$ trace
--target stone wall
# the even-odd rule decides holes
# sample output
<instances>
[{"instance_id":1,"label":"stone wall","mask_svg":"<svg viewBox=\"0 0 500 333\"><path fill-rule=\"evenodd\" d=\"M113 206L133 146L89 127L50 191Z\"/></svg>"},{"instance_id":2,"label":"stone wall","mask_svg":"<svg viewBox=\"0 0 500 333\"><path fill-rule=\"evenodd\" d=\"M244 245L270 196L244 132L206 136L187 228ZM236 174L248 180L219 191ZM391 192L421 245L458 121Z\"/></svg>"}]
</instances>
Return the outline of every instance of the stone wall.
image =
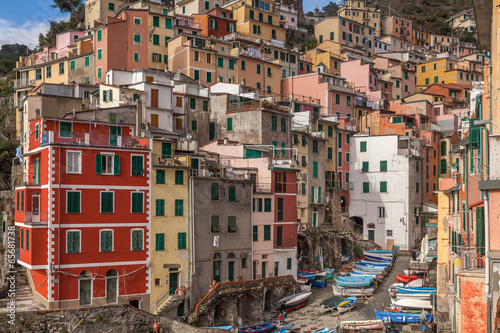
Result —
<instances>
[{"instance_id":1,"label":"stone wall","mask_svg":"<svg viewBox=\"0 0 500 333\"><path fill-rule=\"evenodd\" d=\"M190 317L190 322L203 326L207 325L209 314L214 320L214 324L218 326L223 325L231 325L244 326L273 319L277 319L279 307L278 300L284 297L300 292L300 286L291 275L244 281L222 282L217 284L195 307L195 311Z\"/></svg>"},{"instance_id":2,"label":"stone wall","mask_svg":"<svg viewBox=\"0 0 500 333\"><path fill-rule=\"evenodd\" d=\"M220 333L228 331L198 328L178 322L168 318L160 317L156 317L152 314L135 308L128 305L113 305L109 306L64 310L29 312L16 313L15 322L15 326L9 323L10 318L6 315L0 316L0 332L38 332L81 333L96 332L147 333L154 332L153 326L156 319L160 326L159 332L164 333Z\"/></svg>"}]
</instances>

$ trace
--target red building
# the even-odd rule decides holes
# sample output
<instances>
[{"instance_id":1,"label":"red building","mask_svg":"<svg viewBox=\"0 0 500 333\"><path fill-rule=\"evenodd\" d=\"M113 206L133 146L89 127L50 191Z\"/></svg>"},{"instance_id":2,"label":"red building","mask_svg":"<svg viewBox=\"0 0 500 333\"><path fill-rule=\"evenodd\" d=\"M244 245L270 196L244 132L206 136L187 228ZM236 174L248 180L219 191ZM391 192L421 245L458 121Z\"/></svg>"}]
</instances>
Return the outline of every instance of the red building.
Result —
<instances>
[{"instance_id":1,"label":"red building","mask_svg":"<svg viewBox=\"0 0 500 333\"><path fill-rule=\"evenodd\" d=\"M272 181L271 192L274 193L274 205L275 209L274 218L274 248L296 248L297 244L297 209L296 186L296 173L298 170L292 169L280 168L272 167ZM278 261L277 255L275 251L275 261Z\"/></svg>"},{"instance_id":2,"label":"red building","mask_svg":"<svg viewBox=\"0 0 500 333\"><path fill-rule=\"evenodd\" d=\"M28 269L28 278L37 302L49 309L102 305L116 303L127 303L149 311L148 245L149 241L150 144L149 139L133 137L133 126L117 126L112 123L96 122L85 120L43 117L32 120L29 125L30 134L28 147L24 152L25 174L15 187L16 204L15 221L20 237L20 251L18 263Z\"/></svg>"},{"instance_id":3,"label":"red building","mask_svg":"<svg viewBox=\"0 0 500 333\"><path fill-rule=\"evenodd\" d=\"M203 36L219 38L232 33L236 32L236 21L233 17L232 11L224 8L216 7L204 14L193 14L195 26L198 23L201 30L201 35Z\"/></svg>"}]
</instances>

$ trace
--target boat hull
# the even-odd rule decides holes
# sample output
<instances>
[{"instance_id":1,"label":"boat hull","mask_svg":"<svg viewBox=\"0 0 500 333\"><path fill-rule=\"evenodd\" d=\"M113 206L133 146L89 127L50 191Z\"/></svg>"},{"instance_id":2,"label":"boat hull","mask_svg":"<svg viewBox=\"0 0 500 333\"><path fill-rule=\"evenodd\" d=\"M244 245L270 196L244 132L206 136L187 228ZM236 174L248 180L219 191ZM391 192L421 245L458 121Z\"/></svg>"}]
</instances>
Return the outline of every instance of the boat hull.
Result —
<instances>
[{"instance_id":1,"label":"boat hull","mask_svg":"<svg viewBox=\"0 0 500 333\"><path fill-rule=\"evenodd\" d=\"M247 327L238 329L238 333L266 333L270 332L274 330L277 324L277 322L267 322L261 324Z\"/></svg>"},{"instance_id":2,"label":"boat hull","mask_svg":"<svg viewBox=\"0 0 500 333\"><path fill-rule=\"evenodd\" d=\"M368 297L373 295L375 289L373 288L342 288L335 285L332 286L332 287L334 295L337 296L358 296L356 297L362 296L366 296Z\"/></svg>"},{"instance_id":3,"label":"boat hull","mask_svg":"<svg viewBox=\"0 0 500 333\"><path fill-rule=\"evenodd\" d=\"M418 323L419 321L420 314L406 313L383 312L378 312L380 311L375 310L375 314L377 319L382 320L385 322L404 323ZM432 321L432 315L428 313L426 316L429 323Z\"/></svg>"},{"instance_id":4,"label":"boat hull","mask_svg":"<svg viewBox=\"0 0 500 333\"><path fill-rule=\"evenodd\" d=\"M383 321L381 320L374 320L346 321L341 321L339 317L338 321L340 326L342 330L352 332L350 331L370 330L379 330L383 329Z\"/></svg>"},{"instance_id":5,"label":"boat hull","mask_svg":"<svg viewBox=\"0 0 500 333\"><path fill-rule=\"evenodd\" d=\"M345 298L344 300L340 301L338 305L337 304L337 309L339 313L340 314L345 313L349 311L355 307L357 303L357 298L353 296L351 297Z\"/></svg>"},{"instance_id":6,"label":"boat hull","mask_svg":"<svg viewBox=\"0 0 500 333\"><path fill-rule=\"evenodd\" d=\"M405 298L401 298L403 299L393 300L391 306L401 307L403 308L414 309L432 309L432 307L430 299L426 300L418 299L412 298L414 299Z\"/></svg>"},{"instance_id":7,"label":"boat hull","mask_svg":"<svg viewBox=\"0 0 500 333\"><path fill-rule=\"evenodd\" d=\"M336 279L335 280L336 282L339 287L355 287L353 288L360 287L368 287L371 285L371 281L344 281Z\"/></svg>"}]
</instances>

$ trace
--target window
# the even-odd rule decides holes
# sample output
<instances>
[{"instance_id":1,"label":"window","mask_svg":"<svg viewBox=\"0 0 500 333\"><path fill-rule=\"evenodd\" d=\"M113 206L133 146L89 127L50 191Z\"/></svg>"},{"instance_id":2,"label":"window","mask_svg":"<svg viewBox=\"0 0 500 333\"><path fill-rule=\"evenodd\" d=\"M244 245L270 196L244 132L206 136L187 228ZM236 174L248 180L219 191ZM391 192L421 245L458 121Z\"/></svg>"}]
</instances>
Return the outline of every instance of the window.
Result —
<instances>
[{"instance_id":1,"label":"window","mask_svg":"<svg viewBox=\"0 0 500 333\"><path fill-rule=\"evenodd\" d=\"M380 161L380 171L387 171L387 161Z\"/></svg>"},{"instance_id":2,"label":"window","mask_svg":"<svg viewBox=\"0 0 500 333\"><path fill-rule=\"evenodd\" d=\"M220 232L219 215L212 215L211 218L211 233L218 233Z\"/></svg>"},{"instance_id":3,"label":"window","mask_svg":"<svg viewBox=\"0 0 500 333\"><path fill-rule=\"evenodd\" d=\"M340 105L341 104L340 99L340 94L336 94L335 97L335 101L336 105Z\"/></svg>"},{"instance_id":4,"label":"window","mask_svg":"<svg viewBox=\"0 0 500 333\"><path fill-rule=\"evenodd\" d=\"M362 141L361 143L360 141L360 152L366 152L367 150L367 143L366 141Z\"/></svg>"},{"instance_id":5,"label":"window","mask_svg":"<svg viewBox=\"0 0 500 333\"><path fill-rule=\"evenodd\" d=\"M425 68L426 70L425 66L422 66L421 69L421 73L425 73Z\"/></svg>"},{"instance_id":6,"label":"window","mask_svg":"<svg viewBox=\"0 0 500 333\"><path fill-rule=\"evenodd\" d=\"M419 193L420 186L419 182L416 182L416 193Z\"/></svg>"},{"instance_id":7,"label":"window","mask_svg":"<svg viewBox=\"0 0 500 333\"><path fill-rule=\"evenodd\" d=\"M330 160L332 160L333 156L333 149L332 147L328 147L328 153L327 158Z\"/></svg>"},{"instance_id":8,"label":"window","mask_svg":"<svg viewBox=\"0 0 500 333\"><path fill-rule=\"evenodd\" d=\"M342 133L338 133L338 148L341 148L342 146Z\"/></svg>"},{"instance_id":9,"label":"window","mask_svg":"<svg viewBox=\"0 0 500 333\"><path fill-rule=\"evenodd\" d=\"M190 98L190 109L196 109L196 99L194 98Z\"/></svg>"},{"instance_id":10,"label":"window","mask_svg":"<svg viewBox=\"0 0 500 333\"><path fill-rule=\"evenodd\" d=\"M111 230L101 230L100 233L100 252L109 252L113 251L113 231Z\"/></svg>"},{"instance_id":11,"label":"window","mask_svg":"<svg viewBox=\"0 0 500 333\"><path fill-rule=\"evenodd\" d=\"M369 193L369 182L363 182L363 193Z\"/></svg>"},{"instance_id":12,"label":"window","mask_svg":"<svg viewBox=\"0 0 500 333\"><path fill-rule=\"evenodd\" d=\"M269 67L267 67L267 75L268 77L272 77L272 69Z\"/></svg>"},{"instance_id":13,"label":"window","mask_svg":"<svg viewBox=\"0 0 500 333\"><path fill-rule=\"evenodd\" d=\"M142 192L133 192L132 195L132 213L143 213L144 211L144 205L143 201L144 195Z\"/></svg>"},{"instance_id":14,"label":"window","mask_svg":"<svg viewBox=\"0 0 500 333\"><path fill-rule=\"evenodd\" d=\"M342 165L342 153L340 150L338 153L337 163L340 168Z\"/></svg>"},{"instance_id":15,"label":"window","mask_svg":"<svg viewBox=\"0 0 500 333\"><path fill-rule=\"evenodd\" d=\"M362 164L362 172L369 172L369 162L367 161L363 161Z\"/></svg>"},{"instance_id":16,"label":"window","mask_svg":"<svg viewBox=\"0 0 500 333\"><path fill-rule=\"evenodd\" d=\"M101 41L102 39L102 30L98 30L97 33L97 41Z\"/></svg>"},{"instance_id":17,"label":"window","mask_svg":"<svg viewBox=\"0 0 500 333\"><path fill-rule=\"evenodd\" d=\"M236 216L228 216L228 233L236 233L238 230L236 222Z\"/></svg>"},{"instance_id":18,"label":"window","mask_svg":"<svg viewBox=\"0 0 500 333\"><path fill-rule=\"evenodd\" d=\"M318 163L319 162L315 161L313 163L313 176L314 178L318 178Z\"/></svg>"},{"instance_id":19,"label":"window","mask_svg":"<svg viewBox=\"0 0 500 333\"><path fill-rule=\"evenodd\" d=\"M178 248L179 250L183 249L187 249L186 233L178 233Z\"/></svg>"},{"instance_id":20,"label":"window","mask_svg":"<svg viewBox=\"0 0 500 333\"><path fill-rule=\"evenodd\" d=\"M223 68L224 66L224 59L220 57L217 58L218 62L218 67Z\"/></svg>"},{"instance_id":21,"label":"window","mask_svg":"<svg viewBox=\"0 0 500 333\"><path fill-rule=\"evenodd\" d=\"M258 226L255 226L254 224L253 229L253 241L258 241Z\"/></svg>"},{"instance_id":22,"label":"window","mask_svg":"<svg viewBox=\"0 0 500 333\"><path fill-rule=\"evenodd\" d=\"M163 199L156 199L156 216L165 216L165 200Z\"/></svg>"},{"instance_id":23,"label":"window","mask_svg":"<svg viewBox=\"0 0 500 333\"><path fill-rule=\"evenodd\" d=\"M282 236L283 226L277 226L276 244L276 246L282 246Z\"/></svg>"},{"instance_id":24,"label":"window","mask_svg":"<svg viewBox=\"0 0 500 333\"><path fill-rule=\"evenodd\" d=\"M385 181L381 181L380 184L380 192L383 193L387 193L387 182Z\"/></svg>"},{"instance_id":25,"label":"window","mask_svg":"<svg viewBox=\"0 0 500 333\"><path fill-rule=\"evenodd\" d=\"M132 176L142 176L144 175L144 171L143 156L133 155L132 158Z\"/></svg>"},{"instance_id":26,"label":"window","mask_svg":"<svg viewBox=\"0 0 500 333\"><path fill-rule=\"evenodd\" d=\"M228 189L228 201L236 201L236 187L234 186L230 186Z\"/></svg>"},{"instance_id":27,"label":"window","mask_svg":"<svg viewBox=\"0 0 500 333\"><path fill-rule=\"evenodd\" d=\"M441 144L441 150L440 155L442 156L446 156L447 154L447 143L446 141L442 141Z\"/></svg>"},{"instance_id":28,"label":"window","mask_svg":"<svg viewBox=\"0 0 500 333\"><path fill-rule=\"evenodd\" d=\"M26 229L26 251L29 251L29 240L30 236L29 229Z\"/></svg>"},{"instance_id":29,"label":"window","mask_svg":"<svg viewBox=\"0 0 500 333\"><path fill-rule=\"evenodd\" d=\"M162 158L171 158L172 156L172 147L171 143L164 143L166 142L162 143Z\"/></svg>"},{"instance_id":30,"label":"window","mask_svg":"<svg viewBox=\"0 0 500 333\"><path fill-rule=\"evenodd\" d=\"M259 64L257 64L256 68L256 72L257 74L261 74L261 65Z\"/></svg>"},{"instance_id":31,"label":"window","mask_svg":"<svg viewBox=\"0 0 500 333\"><path fill-rule=\"evenodd\" d=\"M75 61L74 60L70 62L70 70L73 71L75 70ZM41 80L41 77L40 78Z\"/></svg>"},{"instance_id":32,"label":"window","mask_svg":"<svg viewBox=\"0 0 500 333\"><path fill-rule=\"evenodd\" d=\"M110 11L114 11L115 10L114 3L110 3L108 4L108 8Z\"/></svg>"},{"instance_id":33,"label":"window","mask_svg":"<svg viewBox=\"0 0 500 333\"><path fill-rule=\"evenodd\" d=\"M139 55L138 53L134 53L133 56L133 61L135 62L139 62Z\"/></svg>"},{"instance_id":34,"label":"window","mask_svg":"<svg viewBox=\"0 0 500 333\"><path fill-rule=\"evenodd\" d=\"M75 152L69 151L67 153L66 168L66 172L69 173L74 173L78 174L81 173L81 152Z\"/></svg>"},{"instance_id":35,"label":"window","mask_svg":"<svg viewBox=\"0 0 500 333\"><path fill-rule=\"evenodd\" d=\"M274 116L271 117L272 131L277 131L277 116L272 115Z\"/></svg>"},{"instance_id":36,"label":"window","mask_svg":"<svg viewBox=\"0 0 500 333\"><path fill-rule=\"evenodd\" d=\"M101 48L97 50L97 59L100 60L102 59L103 50Z\"/></svg>"},{"instance_id":37,"label":"window","mask_svg":"<svg viewBox=\"0 0 500 333\"><path fill-rule=\"evenodd\" d=\"M84 65L85 67L89 67L90 63L90 59L88 56L84 58Z\"/></svg>"},{"instance_id":38,"label":"window","mask_svg":"<svg viewBox=\"0 0 500 333\"><path fill-rule=\"evenodd\" d=\"M378 207L377 209L378 215L377 213L378 218L385 218L386 214L385 216L385 207Z\"/></svg>"},{"instance_id":39,"label":"window","mask_svg":"<svg viewBox=\"0 0 500 333\"><path fill-rule=\"evenodd\" d=\"M60 122L59 125L59 129L60 131L59 136L62 138L71 138L72 136L72 123L70 122Z\"/></svg>"},{"instance_id":40,"label":"window","mask_svg":"<svg viewBox=\"0 0 500 333\"><path fill-rule=\"evenodd\" d=\"M350 162L350 153L346 153L345 158L346 162Z\"/></svg>"},{"instance_id":41,"label":"window","mask_svg":"<svg viewBox=\"0 0 500 333\"><path fill-rule=\"evenodd\" d=\"M283 198L278 198L277 201L277 221L283 221Z\"/></svg>"},{"instance_id":42,"label":"window","mask_svg":"<svg viewBox=\"0 0 500 333\"><path fill-rule=\"evenodd\" d=\"M139 251L143 250L143 230L132 230L131 239L132 247L132 251Z\"/></svg>"},{"instance_id":43,"label":"window","mask_svg":"<svg viewBox=\"0 0 500 333\"><path fill-rule=\"evenodd\" d=\"M153 34L153 45L159 45L160 36L155 34Z\"/></svg>"},{"instance_id":44,"label":"window","mask_svg":"<svg viewBox=\"0 0 500 333\"><path fill-rule=\"evenodd\" d=\"M267 241L271 240L271 225L264 225L264 240Z\"/></svg>"},{"instance_id":45,"label":"window","mask_svg":"<svg viewBox=\"0 0 500 333\"><path fill-rule=\"evenodd\" d=\"M114 209L114 192L101 192L101 208L100 212L103 213L113 213Z\"/></svg>"},{"instance_id":46,"label":"window","mask_svg":"<svg viewBox=\"0 0 500 333\"><path fill-rule=\"evenodd\" d=\"M68 191L67 194L67 213L80 213L81 211L81 192L79 191Z\"/></svg>"},{"instance_id":47,"label":"window","mask_svg":"<svg viewBox=\"0 0 500 333\"><path fill-rule=\"evenodd\" d=\"M232 131L232 120L234 119L230 118L227 118L227 131Z\"/></svg>"},{"instance_id":48,"label":"window","mask_svg":"<svg viewBox=\"0 0 500 333\"><path fill-rule=\"evenodd\" d=\"M155 16L153 16L153 26L155 27L159 27L159 17Z\"/></svg>"},{"instance_id":49,"label":"window","mask_svg":"<svg viewBox=\"0 0 500 333\"><path fill-rule=\"evenodd\" d=\"M81 252L80 243L81 245L80 238L81 232L79 231L67 231L66 236L67 234L67 243L66 252L69 253L79 253Z\"/></svg>"},{"instance_id":50,"label":"window","mask_svg":"<svg viewBox=\"0 0 500 333\"><path fill-rule=\"evenodd\" d=\"M281 120L281 132L286 132L287 129L286 118L282 117Z\"/></svg>"},{"instance_id":51,"label":"window","mask_svg":"<svg viewBox=\"0 0 500 333\"><path fill-rule=\"evenodd\" d=\"M270 212L272 211L271 207L272 203L271 198L265 198L264 201L264 211L266 212Z\"/></svg>"},{"instance_id":52,"label":"window","mask_svg":"<svg viewBox=\"0 0 500 333\"><path fill-rule=\"evenodd\" d=\"M234 66L235 62L233 59L229 59L229 69L234 70Z\"/></svg>"},{"instance_id":53,"label":"window","mask_svg":"<svg viewBox=\"0 0 500 333\"><path fill-rule=\"evenodd\" d=\"M134 34L134 43L141 43L141 35L139 34Z\"/></svg>"},{"instance_id":54,"label":"window","mask_svg":"<svg viewBox=\"0 0 500 333\"><path fill-rule=\"evenodd\" d=\"M63 62L59 63L59 75L63 75L64 73L64 67L65 67Z\"/></svg>"},{"instance_id":55,"label":"window","mask_svg":"<svg viewBox=\"0 0 500 333\"><path fill-rule=\"evenodd\" d=\"M163 251L165 248L165 234L163 233L157 233L155 236L155 250L159 251Z\"/></svg>"},{"instance_id":56,"label":"window","mask_svg":"<svg viewBox=\"0 0 500 333\"><path fill-rule=\"evenodd\" d=\"M134 24L139 25L143 24L142 23L142 19L140 18L135 17L134 20Z\"/></svg>"},{"instance_id":57,"label":"window","mask_svg":"<svg viewBox=\"0 0 500 333\"><path fill-rule=\"evenodd\" d=\"M181 199L177 199L179 200L175 200L175 216L183 216L183 200Z\"/></svg>"},{"instance_id":58,"label":"window","mask_svg":"<svg viewBox=\"0 0 500 333\"><path fill-rule=\"evenodd\" d=\"M165 184L165 170L156 170L156 183L159 184Z\"/></svg>"},{"instance_id":59,"label":"window","mask_svg":"<svg viewBox=\"0 0 500 333\"><path fill-rule=\"evenodd\" d=\"M102 76L102 67L98 67L97 72L98 79L99 78L103 77Z\"/></svg>"},{"instance_id":60,"label":"window","mask_svg":"<svg viewBox=\"0 0 500 333\"><path fill-rule=\"evenodd\" d=\"M183 170L176 170L175 173L175 185L183 185L184 181L184 174Z\"/></svg>"},{"instance_id":61,"label":"window","mask_svg":"<svg viewBox=\"0 0 500 333\"><path fill-rule=\"evenodd\" d=\"M328 126L328 137L333 137L333 126Z\"/></svg>"},{"instance_id":62,"label":"window","mask_svg":"<svg viewBox=\"0 0 500 333\"><path fill-rule=\"evenodd\" d=\"M212 183L211 186L211 200L219 200L219 184L217 183Z\"/></svg>"},{"instance_id":63,"label":"window","mask_svg":"<svg viewBox=\"0 0 500 333\"><path fill-rule=\"evenodd\" d=\"M111 175L120 175L120 156L111 154L96 154L96 174Z\"/></svg>"}]
</instances>

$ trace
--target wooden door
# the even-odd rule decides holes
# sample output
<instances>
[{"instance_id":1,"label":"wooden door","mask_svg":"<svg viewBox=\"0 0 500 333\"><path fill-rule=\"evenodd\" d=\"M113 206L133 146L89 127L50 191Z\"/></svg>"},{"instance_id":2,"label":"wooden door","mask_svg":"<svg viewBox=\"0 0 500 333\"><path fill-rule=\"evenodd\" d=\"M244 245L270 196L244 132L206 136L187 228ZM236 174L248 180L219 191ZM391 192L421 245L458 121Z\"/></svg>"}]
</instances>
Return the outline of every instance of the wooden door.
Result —
<instances>
[{"instance_id":1,"label":"wooden door","mask_svg":"<svg viewBox=\"0 0 500 333\"><path fill-rule=\"evenodd\" d=\"M158 128L159 126L159 115L155 114L151 114L151 126L156 127Z\"/></svg>"},{"instance_id":2,"label":"wooden door","mask_svg":"<svg viewBox=\"0 0 500 333\"><path fill-rule=\"evenodd\" d=\"M234 281L234 261L230 261L229 263L228 261L228 277L229 281Z\"/></svg>"},{"instance_id":3,"label":"wooden door","mask_svg":"<svg viewBox=\"0 0 500 333\"><path fill-rule=\"evenodd\" d=\"M158 102L159 97L159 93L158 89L151 89L151 107L156 108L158 108L159 103Z\"/></svg>"},{"instance_id":4,"label":"wooden door","mask_svg":"<svg viewBox=\"0 0 500 333\"><path fill-rule=\"evenodd\" d=\"M177 130L181 130L183 127L183 122L181 118L176 118L176 128Z\"/></svg>"},{"instance_id":5,"label":"wooden door","mask_svg":"<svg viewBox=\"0 0 500 333\"><path fill-rule=\"evenodd\" d=\"M387 239L387 250L391 250L394 244L394 239Z\"/></svg>"}]
</instances>

